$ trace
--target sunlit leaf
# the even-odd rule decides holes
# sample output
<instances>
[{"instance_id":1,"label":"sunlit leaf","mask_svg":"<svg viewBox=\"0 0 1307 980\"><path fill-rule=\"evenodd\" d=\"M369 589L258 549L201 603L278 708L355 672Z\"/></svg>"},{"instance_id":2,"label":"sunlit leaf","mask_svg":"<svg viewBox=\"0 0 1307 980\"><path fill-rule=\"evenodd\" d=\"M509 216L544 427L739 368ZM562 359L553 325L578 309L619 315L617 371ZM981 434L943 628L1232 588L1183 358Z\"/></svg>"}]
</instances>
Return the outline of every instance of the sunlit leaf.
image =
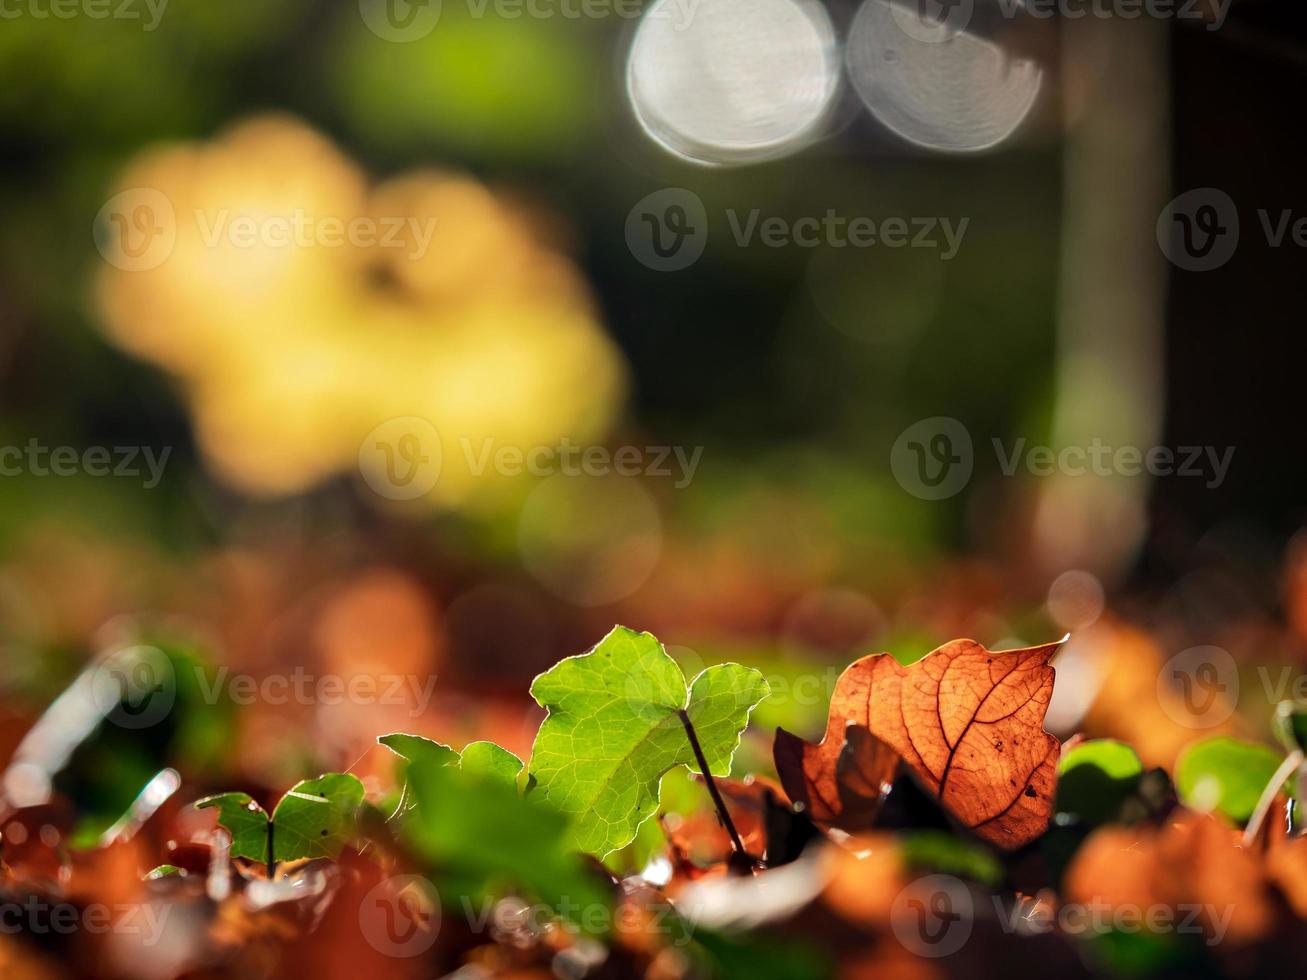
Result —
<instances>
[{"instance_id":1,"label":"sunlit leaf","mask_svg":"<svg viewBox=\"0 0 1307 980\"><path fill-rule=\"evenodd\" d=\"M712 775L729 776L732 758L753 707L769 693L767 683L758 671L731 663L703 670L688 690L680 668L652 635L617 626L588 654L567 658L534 680L531 695L549 712L536 737L529 769L537 790L551 805L572 816L575 845L601 856L627 844L656 809L659 779L677 764L699 769L684 722L691 722Z\"/></svg>"},{"instance_id":2,"label":"sunlit leaf","mask_svg":"<svg viewBox=\"0 0 1307 980\"><path fill-rule=\"evenodd\" d=\"M218 822L233 836L229 854L264 863L268 862L268 839L272 837L273 859L277 862L317 857L335 858L355 833L357 812L364 796L363 784L353 775L332 773L298 783L281 798L272 815L270 832L268 815L247 793L231 792L203 798L195 804L198 809L218 808Z\"/></svg>"},{"instance_id":3,"label":"sunlit leaf","mask_svg":"<svg viewBox=\"0 0 1307 980\"><path fill-rule=\"evenodd\" d=\"M1051 814L1060 742L1041 728L1055 679L1049 661L1060 643L996 653L971 640L955 640L906 667L889 654L869 655L850 665L839 678L831 702L825 739L808 756L829 770L844 749L851 726L861 726L896 752L912 771L921 785L967 828L986 841L1007 849L1019 848L1044 832Z\"/></svg>"},{"instance_id":4,"label":"sunlit leaf","mask_svg":"<svg viewBox=\"0 0 1307 980\"><path fill-rule=\"evenodd\" d=\"M318 857L336 858L355 831L355 818L364 795L364 787L357 778L349 774L331 773L296 784L279 802L272 815L274 860L279 861Z\"/></svg>"},{"instance_id":5,"label":"sunlit leaf","mask_svg":"<svg viewBox=\"0 0 1307 980\"><path fill-rule=\"evenodd\" d=\"M524 797L495 774L464 770L423 760L410 766L409 777L416 803L412 818L404 823L403 834L418 855L439 869L442 883L441 894L447 906L463 911L462 899L473 901L518 887L582 926L604 919L595 910L608 910L611 898L602 881L570 846L569 819L535 795Z\"/></svg>"},{"instance_id":6,"label":"sunlit leaf","mask_svg":"<svg viewBox=\"0 0 1307 980\"><path fill-rule=\"evenodd\" d=\"M232 857L240 857L266 864L268 860L268 816L265 810L245 792L228 792L203 798L195 803L197 809L217 808L219 825L230 833L232 838L229 852Z\"/></svg>"},{"instance_id":7,"label":"sunlit leaf","mask_svg":"<svg viewBox=\"0 0 1307 980\"><path fill-rule=\"evenodd\" d=\"M1118 741L1103 739L1084 742L1064 754L1058 764L1059 777L1055 809L1060 813L1072 814L1090 825L1099 825L1116 817L1125 801L1137 790L1144 767L1133 749Z\"/></svg>"},{"instance_id":8,"label":"sunlit leaf","mask_svg":"<svg viewBox=\"0 0 1307 980\"><path fill-rule=\"evenodd\" d=\"M1182 800L1190 807L1205 812L1218 812L1237 824L1245 823L1253 813L1265 787L1280 766L1281 758L1266 746L1225 736L1219 736L1195 743L1183 752L1177 761L1175 770L1176 786Z\"/></svg>"},{"instance_id":9,"label":"sunlit leaf","mask_svg":"<svg viewBox=\"0 0 1307 980\"><path fill-rule=\"evenodd\" d=\"M459 753L448 746L423 736L401 733L394 733L378 737L377 741L408 762L423 760L430 761L438 765L455 764L459 758Z\"/></svg>"},{"instance_id":10,"label":"sunlit leaf","mask_svg":"<svg viewBox=\"0 0 1307 980\"><path fill-rule=\"evenodd\" d=\"M486 741L476 741L465 746L459 760L459 767L468 772L481 774L515 786L519 775L523 767L523 763L517 756L495 743Z\"/></svg>"}]
</instances>

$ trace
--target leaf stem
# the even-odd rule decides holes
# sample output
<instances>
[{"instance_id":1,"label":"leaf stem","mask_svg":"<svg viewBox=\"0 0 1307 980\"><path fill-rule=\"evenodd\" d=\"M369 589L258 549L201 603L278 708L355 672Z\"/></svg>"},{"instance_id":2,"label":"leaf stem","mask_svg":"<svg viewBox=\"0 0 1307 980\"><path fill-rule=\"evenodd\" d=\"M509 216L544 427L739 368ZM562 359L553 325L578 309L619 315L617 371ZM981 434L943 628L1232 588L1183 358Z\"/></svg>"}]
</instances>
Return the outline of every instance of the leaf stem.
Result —
<instances>
[{"instance_id":1,"label":"leaf stem","mask_svg":"<svg viewBox=\"0 0 1307 980\"><path fill-rule=\"evenodd\" d=\"M274 847L274 825L273 820L269 816L267 835L267 876L270 881L275 880L276 863L274 857L275 852Z\"/></svg>"},{"instance_id":2,"label":"leaf stem","mask_svg":"<svg viewBox=\"0 0 1307 980\"><path fill-rule=\"evenodd\" d=\"M1243 846L1250 847L1257 837L1276 796L1287 780L1304 763L1304 753L1300 750L1296 750L1288 755L1267 784L1248 823L1243 836Z\"/></svg>"},{"instance_id":3,"label":"leaf stem","mask_svg":"<svg viewBox=\"0 0 1307 980\"><path fill-rule=\"evenodd\" d=\"M723 800L702 750L692 723L686 711L682 708L678 713L708 789L718 812L719 819L729 834L736 852L743 859L749 859L744 845Z\"/></svg>"},{"instance_id":4,"label":"leaf stem","mask_svg":"<svg viewBox=\"0 0 1307 980\"><path fill-rule=\"evenodd\" d=\"M394 811L387 819L387 823L398 818L403 813L408 797L409 786L408 781L407 774L405 774L405 780L401 790L401 794Z\"/></svg>"}]
</instances>

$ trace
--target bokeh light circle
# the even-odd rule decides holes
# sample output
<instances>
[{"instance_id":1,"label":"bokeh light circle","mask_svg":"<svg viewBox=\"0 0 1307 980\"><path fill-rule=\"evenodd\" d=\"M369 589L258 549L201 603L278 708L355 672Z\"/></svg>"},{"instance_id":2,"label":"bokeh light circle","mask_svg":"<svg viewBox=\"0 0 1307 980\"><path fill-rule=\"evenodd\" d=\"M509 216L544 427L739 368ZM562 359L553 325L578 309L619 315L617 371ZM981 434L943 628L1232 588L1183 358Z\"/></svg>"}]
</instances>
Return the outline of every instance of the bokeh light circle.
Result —
<instances>
[{"instance_id":1,"label":"bokeh light circle","mask_svg":"<svg viewBox=\"0 0 1307 980\"><path fill-rule=\"evenodd\" d=\"M1074 569L1063 573L1051 584L1047 596L1046 607L1049 617L1058 627L1070 631L1085 629L1095 623L1104 611L1105 597L1103 586L1097 577L1088 571Z\"/></svg>"},{"instance_id":2,"label":"bokeh light circle","mask_svg":"<svg viewBox=\"0 0 1307 980\"><path fill-rule=\"evenodd\" d=\"M1031 111L1043 84L1043 71L1033 61L1011 57L997 44L959 29L948 17L940 20L905 15L892 0L866 0L853 20L846 46L847 69L854 89L876 119L901 138L917 145L949 153L990 149L1010 138Z\"/></svg>"},{"instance_id":3,"label":"bokeh light circle","mask_svg":"<svg viewBox=\"0 0 1307 980\"><path fill-rule=\"evenodd\" d=\"M627 68L628 95L640 124L655 141L680 157L716 165L739 164L781 156L803 146L815 135L826 115L838 85L838 59L833 27L824 8L811 0L702 0L688 5L682 0L658 0L647 9L634 35Z\"/></svg>"}]
</instances>

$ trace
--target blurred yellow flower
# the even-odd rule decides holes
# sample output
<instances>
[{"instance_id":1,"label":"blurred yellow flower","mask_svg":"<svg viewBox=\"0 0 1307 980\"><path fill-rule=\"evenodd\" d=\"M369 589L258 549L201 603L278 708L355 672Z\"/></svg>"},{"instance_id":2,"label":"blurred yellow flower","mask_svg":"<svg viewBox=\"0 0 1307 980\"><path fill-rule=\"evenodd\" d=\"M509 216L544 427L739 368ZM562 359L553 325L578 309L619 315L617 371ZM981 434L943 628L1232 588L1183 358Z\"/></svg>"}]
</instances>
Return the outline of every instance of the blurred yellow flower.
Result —
<instances>
[{"instance_id":1,"label":"blurred yellow flower","mask_svg":"<svg viewBox=\"0 0 1307 980\"><path fill-rule=\"evenodd\" d=\"M275 115L246 121L211 143L173 146L145 152L131 164L97 222L97 240L106 261L97 285L97 304L107 332L122 347L169 370L182 381L203 453L221 478L250 493L289 494L359 466L373 488L396 500L423 494L455 507L483 502L496 475L479 447L533 447L600 439L621 404L625 389L625 362L600 325L581 274L567 257L545 245L526 215L471 178L425 170L375 186L326 139L295 119ZM393 471L396 493L378 485L365 460L374 449L387 468L434 459L437 467L415 495ZM377 431L390 443L369 445Z\"/></svg>"}]
</instances>

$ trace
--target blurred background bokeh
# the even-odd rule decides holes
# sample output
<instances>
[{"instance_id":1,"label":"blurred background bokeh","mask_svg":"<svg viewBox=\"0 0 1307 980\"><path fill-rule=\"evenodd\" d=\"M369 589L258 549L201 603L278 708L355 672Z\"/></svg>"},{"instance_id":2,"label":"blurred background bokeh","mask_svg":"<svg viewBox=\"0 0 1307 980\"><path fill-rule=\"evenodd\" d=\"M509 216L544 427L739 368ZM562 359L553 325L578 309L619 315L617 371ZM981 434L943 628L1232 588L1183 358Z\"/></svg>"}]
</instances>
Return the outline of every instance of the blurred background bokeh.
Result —
<instances>
[{"instance_id":1,"label":"blurred background bokeh","mask_svg":"<svg viewBox=\"0 0 1307 980\"><path fill-rule=\"evenodd\" d=\"M85 778L68 792L134 794L164 758L184 771L187 798L240 784L278 788L324 768L387 769L368 749L377 734L402 728L456 743L486 737L525 753L540 716L525 692L534 673L595 643L615 621L656 632L689 668L735 658L795 682L758 711L759 728L820 732L834 673L856 655L886 649L907 661L958 635L1002 647L1069 633L1051 725L1128 739L1148 764L1167 764L1194 734L1157 680L1163 663L1197 645L1227 650L1245 683L1227 727L1264 735L1270 708L1257 668L1307 670L1307 515L1302 494L1302 249L1263 236L1257 211L1307 213L1299 167L1307 146L1296 101L1307 71L1307 33L1298 4L1245 0L1183 20L1002 18L976 0L968 23L904 19L886 0L761 0L597 6L607 16L535 16L446 0L430 24L427 6L298 0L169 0L157 19L7 17L0 28L0 446L21 448L0 480L0 756L10 757L40 714L86 665L134 642L167 648L181 677L405 678L402 697L238 703L197 692L194 728L95 757L134 767L131 779ZM1001 445L1235 448L1224 476L1004 474ZM733 229L759 219L859 218L966 223L958 248L743 242ZM1237 206L1244 234L1228 262L1203 272L1169 263L1156 229L1169 200L1193 188L1220 188ZM953 418L971 438L973 473L956 492L935 500L894 468L896 442L916 422ZM703 206L703 254L682 269L660 270L638 242L640 202L669 187ZM30 462L27 447L134 449L134 475L54 474ZM394 232L396 242L268 241L258 230L296 218ZM748 771L771 765L763 739L741 756ZM564 468L562 445L610 464ZM396 471L439 463L415 491ZM227 223L254 224L252 245Z\"/></svg>"}]
</instances>

